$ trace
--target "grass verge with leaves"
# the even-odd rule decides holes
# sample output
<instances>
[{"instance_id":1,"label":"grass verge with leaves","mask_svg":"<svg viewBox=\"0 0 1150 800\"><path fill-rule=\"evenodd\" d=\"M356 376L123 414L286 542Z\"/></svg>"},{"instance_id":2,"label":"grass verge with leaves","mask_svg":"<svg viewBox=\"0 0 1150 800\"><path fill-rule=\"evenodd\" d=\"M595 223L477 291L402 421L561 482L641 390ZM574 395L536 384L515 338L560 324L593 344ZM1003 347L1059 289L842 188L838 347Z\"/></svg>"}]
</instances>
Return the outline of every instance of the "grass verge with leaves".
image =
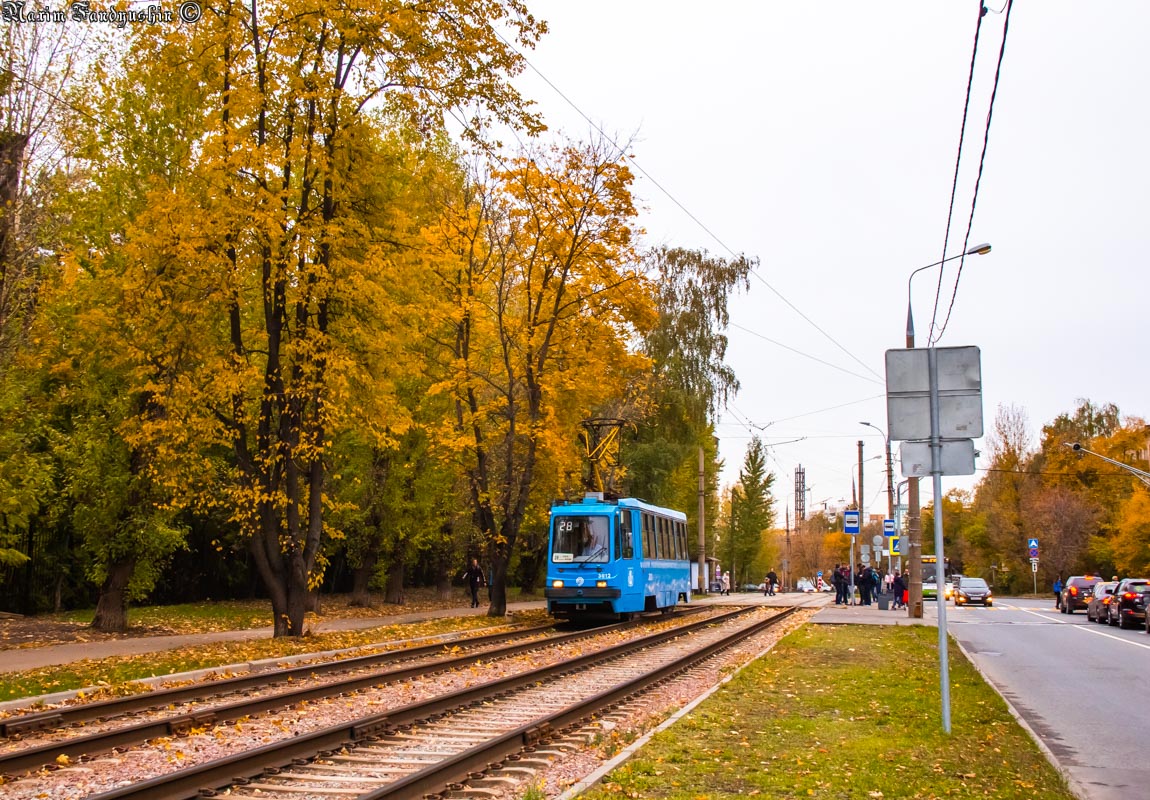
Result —
<instances>
[{"instance_id":1,"label":"grass verge with leaves","mask_svg":"<svg viewBox=\"0 0 1150 800\"><path fill-rule=\"evenodd\" d=\"M977 798L1074 800L1064 781L1009 713L1005 704L956 648L951 648L952 735L944 734L941 729L936 629L918 626L805 626L793 633L675 725L654 737L638 754L580 797L590 800L625 797L676 800L717 800L729 798L887 798Z\"/></svg>"}]
</instances>

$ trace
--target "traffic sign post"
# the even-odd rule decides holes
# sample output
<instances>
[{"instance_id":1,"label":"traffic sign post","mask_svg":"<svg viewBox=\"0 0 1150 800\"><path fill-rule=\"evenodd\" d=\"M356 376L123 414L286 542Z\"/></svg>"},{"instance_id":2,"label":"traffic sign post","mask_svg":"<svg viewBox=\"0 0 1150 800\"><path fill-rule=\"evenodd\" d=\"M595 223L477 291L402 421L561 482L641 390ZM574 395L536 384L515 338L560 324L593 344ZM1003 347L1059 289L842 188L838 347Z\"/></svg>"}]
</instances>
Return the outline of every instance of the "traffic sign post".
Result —
<instances>
[{"instance_id":1,"label":"traffic sign post","mask_svg":"<svg viewBox=\"0 0 1150 800\"><path fill-rule=\"evenodd\" d=\"M1037 585L1037 576L1039 557L1039 546L1037 537L1028 537L1028 554L1031 565L1034 589L1035 594L1038 594Z\"/></svg>"},{"instance_id":2,"label":"traffic sign post","mask_svg":"<svg viewBox=\"0 0 1150 800\"><path fill-rule=\"evenodd\" d=\"M942 475L969 475L975 472L973 439L983 436L980 350L976 347L930 348L925 349L887 350L886 355L886 378L889 439L902 441L903 474L910 479L930 472L936 504L943 498ZM939 661L942 727L948 735L951 731L950 698L946 606L940 593L938 608ZM934 515L935 552L940 566L945 564L942 512Z\"/></svg>"},{"instance_id":3,"label":"traffic sign post","mask_svg":"<svg viewBox=\"0 0 1150 800\"><path fill-rule=\"evenodd\" d=\"M849 605L854 605L854 585L855 563L854 555L855 551L855 537L860 533L860 512L857 510L849 510L844 512L844 532L851 536L850 551Z\"/></svg>"}]
</instances>

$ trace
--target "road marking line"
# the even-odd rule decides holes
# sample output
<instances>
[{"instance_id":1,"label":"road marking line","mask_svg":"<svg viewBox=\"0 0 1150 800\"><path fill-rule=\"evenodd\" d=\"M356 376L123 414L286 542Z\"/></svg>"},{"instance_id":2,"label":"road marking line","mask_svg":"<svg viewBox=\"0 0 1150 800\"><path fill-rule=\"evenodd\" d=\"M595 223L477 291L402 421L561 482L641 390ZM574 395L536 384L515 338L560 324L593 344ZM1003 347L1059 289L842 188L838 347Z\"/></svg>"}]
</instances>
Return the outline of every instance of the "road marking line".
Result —
<instances>
[{"instance_id":1,"label":"road marking line","mask_svg":"<svg viewBox=\"0 0 1150 800\"><path fill-rule=\"evenodd\" d=\"M1076 625L1075 627L1086 632L1098 635L1141 648L1150 650L1150 644L1144 644L1132 641L1124 638L1104 631L1096 630L1086 626ZM1019 607L1018 610L1046 619L1043 615L1038 612L1025 608ZM1054 619L1059 624L1070 624L1069 620Z\"/></svg>"}]
</instances>

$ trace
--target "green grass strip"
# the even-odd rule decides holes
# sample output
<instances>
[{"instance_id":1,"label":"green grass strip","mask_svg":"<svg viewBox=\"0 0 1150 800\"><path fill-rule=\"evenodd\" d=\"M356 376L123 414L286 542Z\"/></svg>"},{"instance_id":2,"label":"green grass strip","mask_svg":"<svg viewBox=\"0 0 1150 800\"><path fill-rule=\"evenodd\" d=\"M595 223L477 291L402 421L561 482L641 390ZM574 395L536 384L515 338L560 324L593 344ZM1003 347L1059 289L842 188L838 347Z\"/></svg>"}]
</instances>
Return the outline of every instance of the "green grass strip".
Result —
<instances>
[{"instance_id":1,"label":"green grass strip","mask_svg":"<svg viewBox=\"0 0 1150 800\"><path fill-rule=\"evenodd\" d=\"M1063 779L1009 713L1005 704L955 646L950 648L952 735L942 733L936 629L922 626L841 626L807 625L795 631L676 724L657 735L630 760L616 769L580 798L665 798L676 800L718 800L722 798L833 798L837 800L880 798L1030 798L1074 800Z\"/></svg>"}]
</instances>

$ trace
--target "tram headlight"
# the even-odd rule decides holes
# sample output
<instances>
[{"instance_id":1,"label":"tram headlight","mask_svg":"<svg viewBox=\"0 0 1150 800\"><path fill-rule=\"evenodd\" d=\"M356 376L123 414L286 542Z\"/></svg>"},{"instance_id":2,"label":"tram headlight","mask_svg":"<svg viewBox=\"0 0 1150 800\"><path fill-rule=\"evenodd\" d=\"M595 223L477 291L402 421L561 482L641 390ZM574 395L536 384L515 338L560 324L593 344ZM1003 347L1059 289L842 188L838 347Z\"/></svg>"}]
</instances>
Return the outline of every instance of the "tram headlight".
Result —
<instances>
[{"instance_id":1,"label":"tram headlight","mask_svg":"<svg viewBox=\"0 0 1150 800\"><path fill-rule=\"evenodd\" d=\"M608 584L607 581L603 580L598 580L596 583L596 587L599 588L606 588Z\"/></svg>"},{"instance_id":2,"label":"tram headlight","mask_svg":"<svg viewBox=\"0 0 1150 800\"><path fill-rule=\"evenodd\" d=\"M564 584L563 580L557 579L552 581L552 588L563 588Z\"/></svg>"}]
</instances>

